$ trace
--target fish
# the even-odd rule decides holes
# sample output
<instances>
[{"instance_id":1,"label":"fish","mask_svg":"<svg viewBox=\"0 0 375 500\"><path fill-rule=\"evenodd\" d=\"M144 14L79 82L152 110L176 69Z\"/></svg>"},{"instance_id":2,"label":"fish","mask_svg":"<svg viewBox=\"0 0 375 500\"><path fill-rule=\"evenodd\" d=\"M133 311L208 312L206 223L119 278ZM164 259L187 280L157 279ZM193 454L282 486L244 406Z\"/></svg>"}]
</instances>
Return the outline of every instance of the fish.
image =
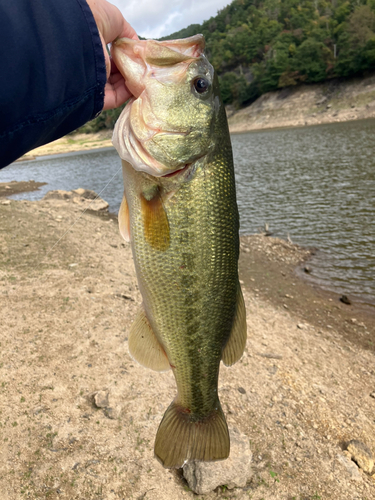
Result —
<instances>
[{"instance_id":1,"label":"fish","mask_svg":"<svg viewBox=\"0 0 375 500\"><path fill-rule=\"evenodd\" d=\"M227 423L218 396L218 382L220 362L230 366L240 359L245 347L247 335L245 306L238 275L239 239L239 218L236 196L232 150L225 109L221 99L217 75L204 53L205 43L202 34L184 39L167 41L118 39L112 45L112 57L133 97L127 103L114 128L113 143L122 161L124 195L119 212L119 232L131 245L138 283L143 302L130 329L128 343L130 355L145 367L161 372L172 369L177 387L177 395L167 409L156 433L154 455L165 468L179 468L189 461L213 461L226 459L230 452L230 441Z\"/></svg>"}]
</instances>

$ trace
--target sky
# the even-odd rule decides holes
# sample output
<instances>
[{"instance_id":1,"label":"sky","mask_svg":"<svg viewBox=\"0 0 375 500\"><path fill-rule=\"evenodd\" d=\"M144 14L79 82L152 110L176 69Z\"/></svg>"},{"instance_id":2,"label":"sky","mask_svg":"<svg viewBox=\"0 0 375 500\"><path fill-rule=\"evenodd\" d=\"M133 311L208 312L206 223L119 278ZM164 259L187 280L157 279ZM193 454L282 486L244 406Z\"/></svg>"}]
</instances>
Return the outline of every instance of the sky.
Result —
<instances>
[{"instance_id":1,"label":"sky","mask_svg":"<svg viewBox=\"0 0 375 500\"><path fill-rule=\"evenodd\" d=\"M125 18L134 28L138 35L148 38L157 38L168 35L192 24L200 24L204 21L217 14L217 11L229 4L232 0L109 0L120 9Z\"/></svg>"}]
</instances>

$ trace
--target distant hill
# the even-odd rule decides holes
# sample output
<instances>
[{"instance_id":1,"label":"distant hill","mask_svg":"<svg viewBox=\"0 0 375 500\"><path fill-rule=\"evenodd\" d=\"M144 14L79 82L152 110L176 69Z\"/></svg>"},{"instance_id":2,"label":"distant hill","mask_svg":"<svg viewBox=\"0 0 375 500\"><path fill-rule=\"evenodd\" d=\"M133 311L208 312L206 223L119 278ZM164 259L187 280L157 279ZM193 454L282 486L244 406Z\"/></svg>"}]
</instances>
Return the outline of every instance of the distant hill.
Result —
<instances>
[{"instance_id":1,"label":"distant hill","mask_svg":"<svg viewBox=\"0 0 375 500\"><path fill-rule=\"evenodd\" d=\"M366 75L375 69L375 0L234 0L228 6L218 11L217 15L200 24L193 24L160 40L184 38L200 33L205 36L207 55L218 73L222 96L225 104L232 104L237 108L248 105L267 92L304 83L317 83L334 78L345 79L349 77ZM112 128L122 109L104 111L99 117L78 130L86 132L95 132L103 128Z\"/></svg>"},{"instance_id":2,"label":"distant hill","mask_svg":"<svg viewBox=\"0 0 375 500\"><path fill-rule=\"evenodd\" d=\"M207 53L219 76L224 103L234 103L238 106L249 104L261 95L271 90L297 85L302 82L311 83L321 82L334 77L347 77L365 74L375 68L375 0L263 0L234 0L228 6L219 11L217 15L202 23L191 25L162 39L182 38L200 33L205 36L207 44Z\"/></svg>"}]
</instances>

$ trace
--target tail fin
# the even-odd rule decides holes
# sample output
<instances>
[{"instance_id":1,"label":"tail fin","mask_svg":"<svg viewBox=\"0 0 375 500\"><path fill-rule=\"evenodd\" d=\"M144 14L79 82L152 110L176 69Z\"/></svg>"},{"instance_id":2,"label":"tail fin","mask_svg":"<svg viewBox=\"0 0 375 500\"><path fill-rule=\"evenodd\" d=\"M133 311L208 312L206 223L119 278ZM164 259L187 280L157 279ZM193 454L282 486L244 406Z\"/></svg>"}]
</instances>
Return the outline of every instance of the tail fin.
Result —
<instances>
[{"instance_id":1,"label":"tail fin","mask_svg":"<svg viewBox=\"0 0 375 500\"><path fill-rule=\"evenodd\" d=\"M209 415L200 420L198 420L188 411L173 401L166 411L158 429L155 441L155 455L165 468L180 468L189 460L209 461L222 460L228 458L230 450L230 440L226 421L222 409L218 400L215 408L211 411Z\"/></svg>"}]
</instances>

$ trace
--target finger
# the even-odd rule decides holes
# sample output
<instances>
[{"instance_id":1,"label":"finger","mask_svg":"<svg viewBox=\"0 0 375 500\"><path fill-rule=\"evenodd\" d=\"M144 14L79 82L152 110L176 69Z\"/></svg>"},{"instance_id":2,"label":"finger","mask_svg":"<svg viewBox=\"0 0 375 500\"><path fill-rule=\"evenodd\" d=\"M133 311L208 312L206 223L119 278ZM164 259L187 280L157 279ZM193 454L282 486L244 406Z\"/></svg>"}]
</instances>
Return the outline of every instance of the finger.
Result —
<instances>
[{"instance_id":1,"label":"finger","mask_svg":"<svg viewBox=\"0 0 375 500\"><path fill-rule=\"evenodd\" d=\"M120 81L123 86L125 84L123 76L122 77L121 73L117 72L118 73L111 73L110 77L108 79L108 83L109 83L113 86L118 86L118 85Z\"/></svg>"},{"instance_id":2,"label":"finger","mask_svg":"<svg viewBox=\"0 0 375 500\"><path fill-rule=\"evenodd\" d=\"M103 110L112 109L116 108L120 106L126 102L132 95L127 88L123 80L124 79L116 81L118 82L112 83L108 82L105 87L105 93Z\"/></svg>"},{"instance_id":3,"label":"finger","mask_svg":"<svg viewBox=\"0 0 375 500\"><path fill-rule=\"evenodd\" d=\"M120 73L119 69L118 69L116 64L112 57L110 57L111 65L111 75L120 74Z\"/></svg>"},{"instance_id":4,"label":"finger","mask_svg":"<svg viewBox=\"0 0 375 500\"><path fill-rule=\"evenodd\" d=\"M121 38L124 37L125 37L138 40L139 38L132 26L124 19L123 22L123 26L122 31L120 35L117 36ZM114 40L113 38L112 42Z\"/></svg>"},{"instance_id":5,"label":"finger","mask_svg":"<svg viewBox=\"0 0 375 500\"><path fill-rule=\"evenodd\" d=\"M102 13L101 22L99 28L102 32L102 34L106 44L111 42L119 37L125 37L129 38L138 39L138 37L135 31L129 23L127 22L118 8L109 2L106 2L100 6L104 7Z\"/></svg>"}]
</instances>

